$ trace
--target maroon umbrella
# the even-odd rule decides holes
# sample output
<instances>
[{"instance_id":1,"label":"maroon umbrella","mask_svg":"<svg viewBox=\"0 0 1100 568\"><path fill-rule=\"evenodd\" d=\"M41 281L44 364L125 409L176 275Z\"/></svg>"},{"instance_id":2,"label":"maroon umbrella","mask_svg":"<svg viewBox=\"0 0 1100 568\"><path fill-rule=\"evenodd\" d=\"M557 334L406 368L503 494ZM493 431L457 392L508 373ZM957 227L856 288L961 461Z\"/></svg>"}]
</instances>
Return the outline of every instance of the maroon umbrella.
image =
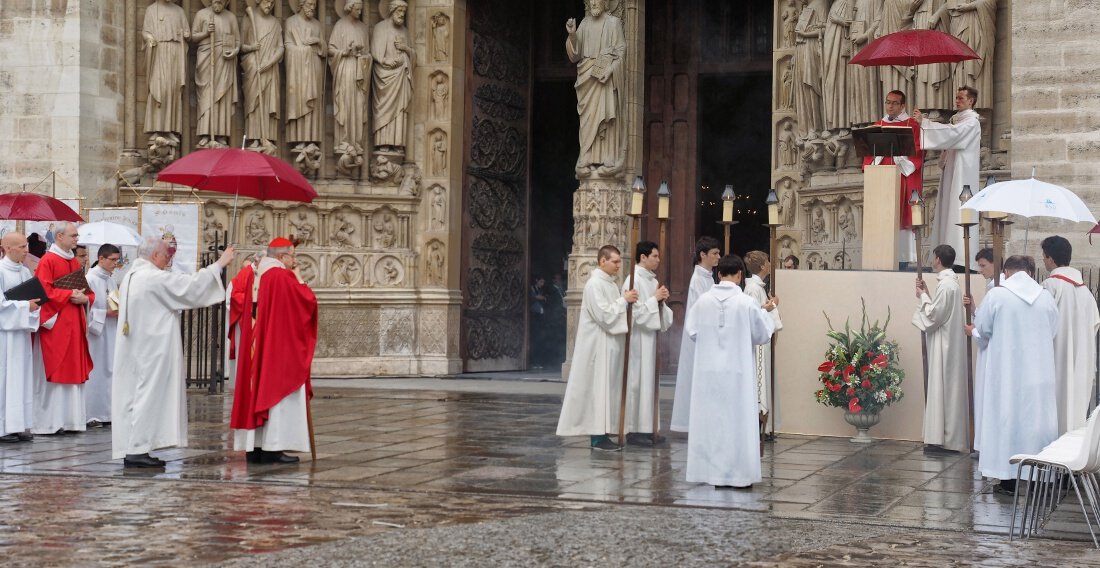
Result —
<instances>
[{"instance_id":1,"label":"maroon umbrella","mask_svg":"<svg viewBox=\"0 0 1100 568\"><path fill-rule=\"evenodd\" d=\"M26 192L19 192L0 195L0 219L11 220L38 221L60 221L81 222L85 221L74 210L63 202L55 198L39 194Z\"/></svg>"},{"instance_id":2,"label":"maroon umbrella","mask_svg":"<svg viewBox=\"0 0 1100 568\"><path fill-rule=\"evenodd\" d=\"M264 200L278 200L310 202L317 197L317 193L303 176L293 167L281 159L257 152L233 148L206 149L193 152L177 160L162 170L157 177L157 181L185 185L200 190L218 192Z\"/></svg>"},{"instance_id":3,"label":"maroon umbrella","mask_svg":"<svg viewBox=\"0 0 1100 568\"><path fill-rule=\"evenodd\" d=\"M1099 223L1095 226L1088 232L1090 245L1092 244L1092 235L1095 234L1100 234L1100 223Z\"/></svg>"},{"instance_id":4,"label":"maroon umbrella","mask_svg":"<svg viewBox=\"0 0 1100 568\"><path fill-rule=\"evenodd\" d=\"M890 65L911 67L922 64L957 62L981 58L968 45L952 35L935 30L925 29L914 29L892 33L873 40L856 54L848 63L866 66L879 66Z\"/></svg>"}]
</instances>

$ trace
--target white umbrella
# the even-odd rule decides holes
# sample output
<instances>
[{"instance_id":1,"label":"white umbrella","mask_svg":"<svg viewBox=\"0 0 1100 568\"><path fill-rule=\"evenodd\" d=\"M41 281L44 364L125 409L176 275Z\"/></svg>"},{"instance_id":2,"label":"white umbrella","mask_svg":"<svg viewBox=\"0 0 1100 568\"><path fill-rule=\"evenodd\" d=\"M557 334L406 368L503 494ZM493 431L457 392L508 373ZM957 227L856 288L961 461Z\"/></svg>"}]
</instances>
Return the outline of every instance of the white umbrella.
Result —
<instances>
[{"instance_id":1,"label":"white umbrella","mask_svg":"<svg viewBox=\"0 0 1100 568\"><path fill-rule=\"evenodd\" d=\"M124 225L106 221L81 224L78 228L79 243L83 245L93 245L112 244L118 246L139 246L141 238L136 231Z\"/></svg>"},{"instance_id":2,"label":"white umbrella","mask_svg":"<svg viewBox=\"0 0 1100 568\"><path fill-rule=\"evenodd\" d=\"M1071 221L1097 223L1097 219L1089 210L1086 204L1073 192L1063 187L1040 181L1033 177L1025 180L1011 180L992 184L983 189L962 205L962 208L978 211L1000 211L1027 217L1051 217L1065 219Z\"/></svg>"}]
</instances>

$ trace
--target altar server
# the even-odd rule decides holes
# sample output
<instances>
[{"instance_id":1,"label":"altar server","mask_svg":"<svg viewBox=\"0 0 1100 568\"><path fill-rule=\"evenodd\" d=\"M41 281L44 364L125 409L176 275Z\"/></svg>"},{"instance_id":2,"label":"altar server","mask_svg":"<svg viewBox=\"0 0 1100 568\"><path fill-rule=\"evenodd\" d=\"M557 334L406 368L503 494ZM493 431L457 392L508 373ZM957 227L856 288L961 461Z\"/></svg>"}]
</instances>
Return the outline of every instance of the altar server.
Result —
<instances>
[{"instance_id":1,"label":"altar server","mask_svg":"<svg viewBox=\"0 0 1100 568\"><path fill-rule=\"evenodd\" d=\"M669 297L668 288L658 282L656 274L660 264L660 252L654 242L642 241L636 245L634 288L638 294L638 300L633 306L633 325L631 337L625 428L628 433L626 440L627 444L641 446L652 446L662 443L665 439L653 430L654 412L659 412L659 408L654 408L654 390L657 386L656 354L658 333L667 331L672 324L673 312L663 301ZM623 292L628 291L629 281L624 281ZM619 405L613 405L617 422Z\"/></svg>"},{"instance_id":2,"label":"altar server","mask_svg":"<svg viewBox=\"0 0 1100 568\"><path fill-rule=\"evenodd\" d=\"M691 382L695 349L695 342L684 332L681 340L670 430L680 432L687 432L689 424ZM697 300L714 286L714 269L722 256L717 239L704 236L697 241L695 249L696 264L691 276L684 314L688 312Z\"/></svg>"},{"instance_id":3,"label":"altar server","mask_svg":"<svg viewBox=\"0 0 1100 568\"><path fill-rule=\"evenodd\" d=\"M88 337L89 349L94 365L88 381L85 386L85 413L89 426L106 425L111 424L111 399L113 358L116 339L118 308L116 303L118 298L118 286L112 276L122 256L119 247L109 244L104 244L98 248L96 265L88 271L87 278L89 286L94 293L95 299L89 311L88 328Z\"/></svg>"},{"instance_id":4,"label":"altar server","mask_svg":"<svg viewBox=\"0 0 1100 568\"><path fill-rule=\"evenodd\" d=\"M780 316L777 298L769 295L764 278L768 277L773 267L768 254L761 251L750 251L744 258L747 276L745 280L744 292L756 301L758 305L768 312L773 321L774 332L780 331L783 326ZM756 389L762 426L772 413L769 407L772 371L771 356L771 345L769 341L754 348L756 375Z\"/></svg>"},{"instance_id":5,"label":"altar server","mask_svg":"<svg viewBox=\"0 0 1100 568\"><path fill-rule=\"evenodd\" d=\"M5 297L0 300L0 442L11 443L30 440L32 436L29 431L33 418L33 398L32 333L39 328L40 310L37 301L12 301ZM31 271L23 265L28 249L27 239L19 232L5 233L0 242L4 255L0 260L0 290L6 291L32 278Z\"/></svg>"}]
</instances>

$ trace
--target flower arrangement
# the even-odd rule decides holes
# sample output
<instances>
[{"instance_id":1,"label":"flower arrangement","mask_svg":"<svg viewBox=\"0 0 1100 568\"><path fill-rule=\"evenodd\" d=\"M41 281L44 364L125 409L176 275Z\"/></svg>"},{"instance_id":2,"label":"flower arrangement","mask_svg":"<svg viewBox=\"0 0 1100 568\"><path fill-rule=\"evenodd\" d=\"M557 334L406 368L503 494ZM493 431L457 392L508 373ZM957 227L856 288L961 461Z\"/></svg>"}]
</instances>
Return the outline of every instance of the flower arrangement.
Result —
<instances>
[{"instance_id":1,"label":"flower arrangement","mask_svg":"<svg viewBox=\"0 0 1100 568\"><path fill-rule=\"evenodd\" d=\"M868 324L866 304L863 300L862 321L859 331L853 331L846 320L843 331L836 330L825 313L829 328L827 335L833 342L825 354L825 361L818 367L819 379L823 387L815 392L815 398L823 405L845 408L851 413L866 412L875 414L903 397L901 386L905 371L899 367L897 342L886 339L886 329L890 320L889 309L885 323L880 326L878 321Z\"/></svg>"}]
</instances>

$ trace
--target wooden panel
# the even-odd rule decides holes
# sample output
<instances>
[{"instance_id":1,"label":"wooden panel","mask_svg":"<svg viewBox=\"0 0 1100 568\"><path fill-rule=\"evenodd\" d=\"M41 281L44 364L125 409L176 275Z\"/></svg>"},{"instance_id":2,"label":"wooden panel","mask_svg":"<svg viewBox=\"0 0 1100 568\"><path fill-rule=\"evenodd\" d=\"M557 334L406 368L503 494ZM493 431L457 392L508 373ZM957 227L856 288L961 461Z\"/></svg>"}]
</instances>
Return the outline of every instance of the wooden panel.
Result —
<instances>
[{"instance_id":1,"label":"wooden panel","mask_svg":"<svg viewBox=\"0 0 1100 568\"><path fill-rule=\"evenodd\" d=\"M864 168L863 238L862 267L865 270L896 270L898 265L898 248L900 208L901 177L897 165L878 165ZM868 216L867 211L876 212Z\"/></svg>"}]
</instances>

